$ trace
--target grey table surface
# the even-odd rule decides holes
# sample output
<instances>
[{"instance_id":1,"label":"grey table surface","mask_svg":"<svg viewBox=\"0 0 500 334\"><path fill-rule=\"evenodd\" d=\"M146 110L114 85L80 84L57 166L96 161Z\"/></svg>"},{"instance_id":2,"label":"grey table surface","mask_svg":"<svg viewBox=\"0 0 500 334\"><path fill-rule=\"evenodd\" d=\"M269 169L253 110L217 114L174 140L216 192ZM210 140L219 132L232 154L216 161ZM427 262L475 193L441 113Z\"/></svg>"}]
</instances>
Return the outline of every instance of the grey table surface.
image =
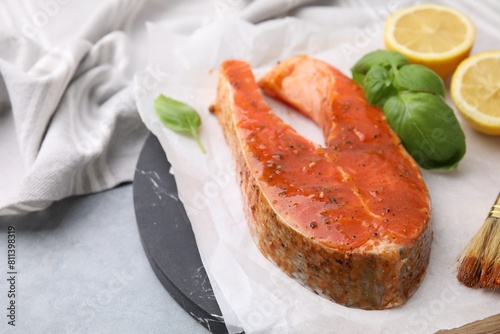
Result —
<instances>
[{"instance_id":1,"label":"grey table surface","mask_svg":"<svg viewBox=\"0 0 500 334\"><path fill-rule=\"evenodd\" d=\"M0 304L1 314L0 333L194 333L208 333L208 331L187 314L169 295L155 275L143 250L136 222L133 203L133 184L126 184L98 194L69 198L56 203L45 211L21 216L0 217ZM7 274L7 233L9 225L16 228L16 262L17 268L16 327L7 324L8 291Z\"/></svg>"}]
</instances>

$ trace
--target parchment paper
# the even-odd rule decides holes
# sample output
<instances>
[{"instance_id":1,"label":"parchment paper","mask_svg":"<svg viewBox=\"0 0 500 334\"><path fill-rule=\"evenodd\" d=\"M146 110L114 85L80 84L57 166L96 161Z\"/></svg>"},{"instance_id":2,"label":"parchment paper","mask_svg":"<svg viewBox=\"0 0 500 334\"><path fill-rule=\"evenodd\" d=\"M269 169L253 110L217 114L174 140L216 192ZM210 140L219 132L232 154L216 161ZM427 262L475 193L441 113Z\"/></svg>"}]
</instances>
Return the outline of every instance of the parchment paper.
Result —
<instances>
[{"instance_id":1,"label":"parchment paper","mask_svg":"<svg viewBox=\"0 0 500 334\"><path fill-rule=\"evenodd\" d=\"M347 308L322 298L295 282L262 256L251 239L243 212L239 186L236 182L233 160L216 118L207 111L215 97L217 69L222 61L231 58L249 61L257 78L278 61L293 55L305 53L325 60L349 75L349 68L365 53L383 47L381 29L373 30L369 37L358 37L370 23L379 24L366 13L358 13L351 27L345 16L340 27L327 29L301 20L288 18L271 21L255 26L236 19L208 22L190 36L173 34L160 25L149 25L151 63L148 70L136 75L136 97L139 111L145 124L159 139L172 165L180 196L190 218L202 259L231 333L243 330L248 333L431 333L444 328L452 328L500 312L499 294L489 291L468 289L456 280L456 257L483 222L500 187L500 139L477 134L461 121L467 138L468 152L456 170L423 172L432 197L434 236L430 265L421 287L403 306L388 310L370 311ZM184 101L197 109L202 118L201 139L208 153L203 154L193 139L173 132L163 127L153 110L153 101L159 93ZM269 101L275 112L312 140L322 144L323 139L319 129L297 113L274 101Z\"/></svg>"}]
</instances>

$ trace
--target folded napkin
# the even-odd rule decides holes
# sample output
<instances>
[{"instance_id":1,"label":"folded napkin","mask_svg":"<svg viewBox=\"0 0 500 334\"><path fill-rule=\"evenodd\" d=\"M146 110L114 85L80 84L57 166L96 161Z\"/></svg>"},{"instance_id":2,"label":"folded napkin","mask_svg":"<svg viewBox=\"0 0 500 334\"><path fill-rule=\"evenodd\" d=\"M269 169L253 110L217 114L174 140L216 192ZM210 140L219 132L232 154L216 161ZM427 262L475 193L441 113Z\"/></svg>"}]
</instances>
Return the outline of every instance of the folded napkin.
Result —
<instances>
[{"instance_id":1,"label":"folded napkin","mask_svg":"<svg viewBox=\"0 0 500 334\"><path fill-rule=\"evenodd\" d=\"M139 150L147 133L137 114L134 100L129 87L130 79L127 69L130 52L127 37L116 30L125 24L130 14L136 12L145 1L113 1L98 9L93 17L74 39L54 48L46 49L27 36L7 32L0 35L0 72L1 76L0 95L2 112L11 111L15 128L15 140L3 141L1 146L17 142L24 165L24 171L14 187L4 189L0 209L0 215L16 214L44 209L55 201L71 195L85 194L106 189L131 179ZM1 159L8 163L8 156ZM2 179L13 176L1 175Z\"/></svg>"}]
</instances>

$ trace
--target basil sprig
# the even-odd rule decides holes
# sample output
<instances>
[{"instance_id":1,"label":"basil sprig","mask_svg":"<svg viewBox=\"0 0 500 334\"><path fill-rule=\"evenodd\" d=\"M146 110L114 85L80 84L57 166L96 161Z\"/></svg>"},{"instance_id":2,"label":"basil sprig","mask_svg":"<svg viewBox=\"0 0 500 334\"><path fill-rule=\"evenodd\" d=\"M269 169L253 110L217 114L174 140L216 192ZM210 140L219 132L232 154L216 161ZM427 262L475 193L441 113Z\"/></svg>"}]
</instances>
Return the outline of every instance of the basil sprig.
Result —
<instances>
[{"instance_id":1,"label":"basil sprig","mask_svg":"<svg viewBox=\"0 0 500 334\"><path fill-rule=\"evenodd\" d=\"M445 102L445 86L443 80L435 73L426 67L410 63L403 55L393 51L378 50L364 56L351 69L353 79L361 86L370 105L375 105L383 109L385 115L392 129L397 133L406 149L409 153L422 168L429 169L448 169L456 166L466 153L465 136L453 111Z\"/></svg>"},{"instance_id":2,"label":"basil sprig","mask_svg":"<svg viewBox=\"0 0 500 334\"><path fill-rule=\"evenodd\" d=\"M207 153L200 140L197 131L201 124L201 119L198 113L190 106L184 103L165 96L161 94L154 100L154 107L157 114L160 119L165 126L170 129L177 132L190 134L195 139L203 153Z\"/></svg>"}]
</instances>

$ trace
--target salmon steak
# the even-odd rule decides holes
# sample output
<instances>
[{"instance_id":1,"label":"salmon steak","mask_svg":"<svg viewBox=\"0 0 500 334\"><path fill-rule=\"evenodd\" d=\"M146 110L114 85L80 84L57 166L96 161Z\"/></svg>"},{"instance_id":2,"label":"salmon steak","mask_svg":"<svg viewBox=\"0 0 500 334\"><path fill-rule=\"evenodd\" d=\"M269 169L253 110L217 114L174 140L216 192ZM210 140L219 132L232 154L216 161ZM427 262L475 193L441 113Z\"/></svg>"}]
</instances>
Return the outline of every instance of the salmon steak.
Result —
<instances>
[{"instance_id":1,"label":"salmon steak","mask_svg":"<svg viewBox=\"0 0 500 334\"><path fill-rule=\"evenodd\" d=\"M216 101L212 108L220 123L226 140L234 157L250 232L260 251L287 274L319 295L346 306L364 309L385 309L403 304L419 287L428 266L432 237L429 194L418 167L389 126L382 111L369 105L360 86L336 69L325 62L305 56L296 56L279 63L257 82L248 63L236 60L225 61L220 67ZM264 99L262 92L291 106L311 119L322 129L325 145L319 145L305 138L273 112Z\"/></svg>"}]
</instances>

